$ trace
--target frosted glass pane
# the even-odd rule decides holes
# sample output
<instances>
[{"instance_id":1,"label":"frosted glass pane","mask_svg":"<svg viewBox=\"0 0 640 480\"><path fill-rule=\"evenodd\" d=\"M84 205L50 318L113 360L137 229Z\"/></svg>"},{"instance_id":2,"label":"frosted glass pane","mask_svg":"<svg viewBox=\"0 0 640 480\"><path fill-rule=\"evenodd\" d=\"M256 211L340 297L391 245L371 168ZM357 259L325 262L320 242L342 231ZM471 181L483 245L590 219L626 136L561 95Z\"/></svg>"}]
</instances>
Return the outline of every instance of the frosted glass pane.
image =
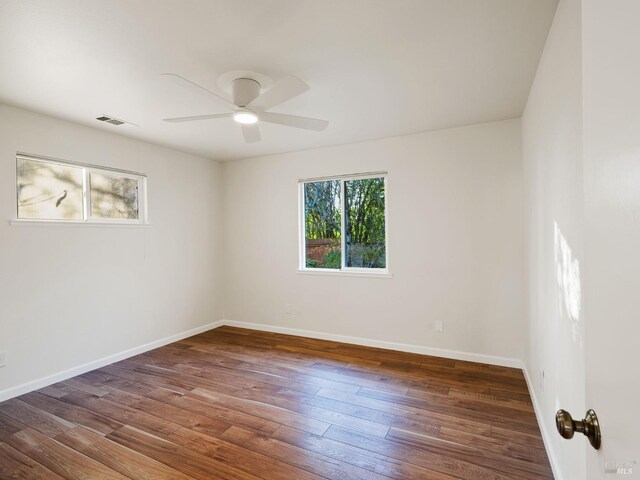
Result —
<instances>
[{"instance_id":1,"label":"frosted glass pane","mask_svg":"<svg viewBox=\"0 0 640 480\"><path fill-rule=\"evenodd\" d=\"M386 268L385 223L385 181L383 177L377 178L349 180L345 181L345 246L346 252L345 261L346 267L367 268Z\"/></svg>"},{"instance_id":2,"label":"frosted glass pane","mask_svg":"<svg viewBox=\"0 0 640 480\"><path fill-rule=\"evenodd\" d=\"M310 268L320 268L341 269L341 220L340 181L336 180L313 182L304 184L305 206L305 267Z\"/></svg>"},{"instance_id":3,"label":"frosted glass pane","mask_svg":"<svg viewBox=\"0 0 640 480\"><path fill-rule=\"evenodd\" d=\"M17 158L17 189L18 219L79 220L83 220L83 177L81 168L44 162L30 159Z\"/></svg>"},{"instance_id":4,"label":"frosted glass pane","mask_svg":"<svg viewBox=\"0 0 640 480\"><path fill-rule=\"evenodd\" d=\"M90 180L91 210L91 216L97 218L139 219L138 202L138 180L113 175L90 173Z\"/></svg>"}]
</instances>

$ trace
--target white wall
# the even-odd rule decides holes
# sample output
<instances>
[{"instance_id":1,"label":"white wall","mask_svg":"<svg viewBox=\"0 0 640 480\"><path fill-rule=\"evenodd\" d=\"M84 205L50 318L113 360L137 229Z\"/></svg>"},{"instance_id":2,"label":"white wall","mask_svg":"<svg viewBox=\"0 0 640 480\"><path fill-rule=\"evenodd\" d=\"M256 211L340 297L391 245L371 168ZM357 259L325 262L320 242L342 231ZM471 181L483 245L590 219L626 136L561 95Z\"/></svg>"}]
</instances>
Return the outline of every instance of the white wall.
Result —
<instances>
[{"instance_id":1,"label":"white wall","mask_svg":"<svg viewBox=\"0 0 640 480\"><path fill-rule=\"evenodd\" d=\"M561 0L539 66L522 120L525 198L526 233L528 327L526 365L538 405L538 413L558 479L585 479L584 445L580 438L567 443L556 433L555 412L562 407L577 416L585 412L584 312L580 309L576 314L575 306L580 304L579 291L574 288L578 266L584 268L583 225L582 116L582 63L581 0ZM542 385L541 370L546 374Z\"/></svg>"},{"instance_id":2,"label":"white wall","mask_svg":"<svg viewBox=\"0 0 640 480\"><path fill-rule=\"evenodd\" d=\"M640 397L640 154L640 66L638 59L640 40L638 25L640 3L636 0L619 0L613 3L602 0L583 0L584 78L584 125L585 243L588 260L584 285L585 308L587 312L587 406L596 410L602 424L603 442L601 451L588 450L587 463L588 479L607 479L617 475L605 474L605 468L624 465L633 469L632 479L640 477L640 441L638 430L637 404Z\"/></svg>"},{"instance_id":3,"label":"white wall","mask_svg":"<svg viewBox=\"0 0 640 480\"><path fill-rule=\"evenodd\" d=\"M225 250L225 319L260 323L327 333L520 359L523 354L523 271L520 121L514 120L224 163ZM298 179L381 170L388 170L388 195L389 265L394 278L361 278L298 274ZM444 320L444 334L434 332L434 321ZM292 304L293 314L284 314L285 303Z\"/></svg>"},{"instance_id":4,"label":"white wall","mask_svg":"<svg viewBox=\"0 0 640 480\"><path fill-rule=\"evenodd\" d=\"M221 267L220 263L221 187L220 165L216 162L18 109L0 105L0 349L8 352L9 366L0 369L0 392L9 388L218 320L221 315ZM148 197L150 228L129 227L11 226L8 221L15 217L15 155L17 151L126 169L148 174Z\"/></svg>"},{"instance_id":5,"label":"white wall","mask_svg":"<svg viewBox=\"0 0 640 480\"><path fill-rule=\"evenodd\" d=\"M640 446L633 417L640 390L638 376L640 327L638 322L640 254L640 98L640 68L636 59L640 39L636 21L640 14L640 4L634 0L622 0L614 3L601 0L561 0L522 120L528 236L529 302L529 346L526 364L534 385L534 393L558 479L609 479L606 469L631 468L637 476ZM588 407L597 410L602 430L602 448L596 452L581 435L567 443L555 433L554 413L560 407L581 418ZM554 224L558 224L565 242L564 255L556 256ZM544 388L538 383L540 368L547 372ZM572 312L568 305L581 306Z\"/></svg>"}]
</instances>

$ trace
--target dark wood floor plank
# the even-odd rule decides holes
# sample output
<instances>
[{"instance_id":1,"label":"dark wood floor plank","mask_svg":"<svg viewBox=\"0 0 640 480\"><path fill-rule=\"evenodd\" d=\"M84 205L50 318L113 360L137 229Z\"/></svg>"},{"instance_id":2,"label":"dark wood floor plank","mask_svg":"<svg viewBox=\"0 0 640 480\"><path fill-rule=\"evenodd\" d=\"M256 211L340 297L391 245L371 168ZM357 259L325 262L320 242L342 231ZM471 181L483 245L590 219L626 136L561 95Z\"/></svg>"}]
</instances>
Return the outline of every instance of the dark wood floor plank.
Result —
<instances>
[{"instance_id":1,"label":"dark wood floor plank","mask_svg":"<svg viewBox=\"0 0 640 480\"><path fill-rule=\"evenodd\" d=\"M449 389L448 396L465 400L472 400L481 403L491 405L500 405L522 411L527 412L534 412L533 405L529 399L524 400L509 398L505 398L501 396L493 395L491 393L485 394L466 390L455 387Z\"/></svg>"},{"instance_id":2,"label":"dark wood floor plank","mask_svg":"<svg viewBox=\"0 0 640 480\"><path fill-rule=\"evenodd\" d=\"M219 353L226 354L232 358L245 361L258 360L264 362L271 362L289 366L290 367L302 367L311 365L317 360L308 356L289 354L285 352L275 352L270 349L253 347L249 353L246 346L239 344L229 344L224 340L220 338L207 338L206 340L202 339L194 342L192 346L192 350L201 352L205 354Z\"/></svg>"},{"instance_id":3,"label":"dark wood floor plank","mask_svg":"<svg viewBox=\"0 0 640 480\"><path fill-rule=\"evenodd\" d=\"M221 327L83 374L0 404L0 477L21 479L76 478L114 479L333 480L508 480L547 480L553 478L523 374L516 369L231 327Z\"/></svg>"},{"instance_id":4,"label":"dark wood floor plank","mask_svg":"<svg viewBox=\"0 0 640 480\"><path fill-rule=\"evenodd\" d=\"M331 409L318 407L302 403L285 395L281 395L277 392L271 395L249 391L240 391L235 394L241 398L249 399L262 402L302 414L312 418L333 424L343 426L370 435L384 438L389 430L389 426L342 413ZM308 395L301 392L300 395Z\"/></svg>"},{"instance_id":5,"label":"dark wood floor plank","mask_svg":"<svg viewBox=\"0 0 640 480\"><path fill-rule=\"evenodd\" d=\"M221 438L242 447L282 461L299 468L329 479L378 480L386 480L390 478L323 455L316 454L304 449L273 438L258 435L252 432L244 430L238 427L232 427L221 436Z\"/></svg>"},{"instance_id":6,"label":"dark wood floor plank","mask_svg":"<svg viewBox=\"0 0 640 480\"><path fill-rule=\"evenodd\" d=\"M213 478L223 480L259 480L260 477L250 474L236 467L208 457L166 440L128 426L124 427L109 434L107 438L129 448L139 452L196 479L209 480Z\"/></svg>"},{"instance_id":7,"label":"dark wood floor plank","mask_svg":"<svg viewBox=\"0 0 640 480\"><path fill-rule=\"evenodd\" d=\"M309 451L317 453L366 470L393 478L397 478L405 480L415 479L446 480L455 480L456 477L414 465L408 465L401 461L331 439L317 436L288 427L282 425L271 437Z\"/></svg>"},{"instance_id":8,"label":"dark wood floor plank","mask_svg":"<svg viewBox=\"0 0 640 480\"><path fill-rule=\"evenodd\" d=\"M214 436L218 435L225 431L230 425L219 420L215 419L173 406L173 405L122 391L117 391L105 396L105 399L155 416L161 419L171 419L172 422L195 431Z\"/></svg>"},{"instance_id":9,"label":"dark wood floor plank","mask_svg":"<svg viewBox=\"0 0 640 480\"><path fill-rule=\"evenodd\" d=\"M152 415L108 400L85 392L75 392L62 397L65 402L82 407L95 413L109 418L123 425L130 425L150 433L161 436L167 435L179 428L180 426L170 420L157 417Z\"/></svg>"},{"instance_id":10,"label":"dark wood floor plank","mask_svg":"<svg viewBox=\"0 0 640 480\"><path fill-rule=\"evenodd\" d=\"M279 428L280 424L274 421L265 419L252 415L210 404L204 401L161 389L157 389L150 393L148 397L159 401L168 403L191 412L199 414L233 425L237 425L264 434L269 435Z\"/></svg>"},{"instance_id":11,"label":"dark wood floor plank","mask_svg":"<svg viewBox=\"0 0 640 480\"><path fill-rule=\"evenodd\" d=\"M521 369L503 366L482 364L477 362L459 361L456 359L454 369L470 372L488 372L496 375L512 377L518 379L518 381L524 381L524 375Z\"/></svg>"},{"instance_id":12,"label":"dark wood floor plank","mask_svg":"<svg viewBox=\"0 0 640 480\"><path fill-rule=\"evenodd\" d=\"M407 382L399 380L392 382L382 380L368 377L364 375L354 376L350 376L346 374L348 370L343 367L337 367L318 362L308 367L302 368L298 367L299 371L321 377L330 380L346 382L358 385L361 387L375 388L392 393L403 394L407 392L411 385Z\"/></svg>"},{"instance_id":13,"label":"dark wood floor plank","mask_svg":"<svg viewBox=\"0 0 640 480\"><path fill-rule=\"evenodd\" d=\"M171 379L167 379L163 376L153 375L146 373L138 372L132 369L127 368L125 364L114 364L97 370L97 372L117 377L124 380L140 384L152 389L161 388L178 393L183 394L193 389L193 385L187 382L183 382L181 378L177 376Z\"/></svg>"},{"instance_id":14,"label":"dark wood floor plank","mask_svg":"<svg viewBox=\"0 0 640 480\"><path fill-rule=\"evenodd\" d=\"M177 480L192 480L192 478L177 470L112 441L102 436L82 428L76 428L56 437L57 441L101 463L133 480L162 480L166 479Z\"/></svg>"},{"instance_id":15,"label":"dark wood floor plank","mask_svg":"<svg viewBox=\"0 0 640 480\"><path fill-rule=\"evenodd\" d=\"M77 390L72 387L65 385L62 383L57 383L43 388L39 390L39 392L48 396L56 398L59 398L71 392Z\"/></svg>"},{"instance_id":16,"label":"dark wood floor plank","mask_svg":"<svg viewBox=\"0 0 640 480\"><path fill-rule=\"evenodd\" d=\"M0 413L0 441L7 437L27 428L26 425L4 414Z\"/></svg>"},{"instance_id":17,"label":"dark wood floor plank","mask_svg":"<svg viewBox=\"0 0 640 480\"><path fill-rule=\"evenodd\" d=\"M282 389L279 394L295 400L303 404L327 409L342 413L351 416L391 427L392 426L433 435L437 435L440 427L435 419L422 419L416 418L410 415L392 413L330 398L316 395L311 396L288 390Z\"/></svg>"},{"instance_id":18,"label":"dark wood floor plank","mask_svg":"<svg viewBox=\"0 0 640 480\"><path fill-rule=\"evenodd\" d=\"M276 384L265 382L256 375L244 375L239 371L233 373L224 367L218 367L214 365L206 365L206 363L197 366L184 364L175 366L170 369L164 369L160 367L152 366L141 366L135 369L138 372L169 378L179 376L181 380L194 388L206 386L219 391L231 394L240 389L252 389L258 391L272 392L280 388Z\"/></svg>"},{"instance_id":19,"label":"dark wood floor plank","mask_svg":"<svg viewBox=\"0 0 640 480\"><path fill-rule=\"evenodd\" d=\"M336 362L334 366L343 366L349 363L349 361L356 361L365 365L376 366L380 363L378 360L355 359L352 357L332 351L324 350L319 347L316 349L303 346L284 344L279 344L274 348L280 351L298 354L302 357L306 357L310 359L316 359L319 357L323 359L328 363L332 361Z\"/></svg>"},{"instance_id":20,"label":"dark wood floor plank","mask_svg":"<svg viewBox=\"0 0 640 480\"><path fill-rule=\"evenodd\" d=\"M243 398L239 398L198 388L186 395L205 402L209 404L214 405L266 419L272 420L282 425L287 425L311 433L321 435L328 429L331 424L276 406L260 401L256 401Z\"/></svg>"},{"instance_id":21,"label":"dark wood floor plank","mask_svg":"<svg viewBox=\"0 0 640 480\"><path fill-rule=\"evenodd\" d=\"M546 454L542 450L531 448L531 445L525 445L512 441L506 441L490 436L486 436L476 435L445 427L441 427L438 438L444 440L485 451L494 453L498 455L537 463L545 460Z\"/></svg>"},{"instance_id":22,"label":"dark wood floor plank","mask_svg":"<svg viewBox=\"0 0 640 480\"><path fill-rule=\"evenodd\" d=\"M372 379L381 383L386 382L393 382L408 385L410 390L414 388L421 390L426 388L431 389L458 387L483 393L489 393L491 388L502 389L506 391L526 393L526 382L522 379L501 375L490 371L483 374L475 370L470 372L454 368L438 365L408 365L402 362L386 362L374 368L360 365L347 365L341 368L341 372L345 375ZM320 364L320 368L329 368L329 366Z\"/></svg>"},{"instance_id":23,"label":"dark wood floor plank","mask_svg":"<svg viewBox=\"0 0 640 480\"><path fill-rule=\"evenodd\" d=\"M19 422L47 435L54 436L64 432L76 426L72 423L31 406L18 399L13 399L0 404L0 412L10 417Z\"/></svg>"},{"instance_id":24,"label":"dark wood floor plank","mask_svg":"<svg viewBox=\"0 0 640 480\"><path fill-rule=\"evenodd\" d=\"M130 380L104 372L96 370L86 373L82 375L85 381L95 385L105 385L110 387L114 390L123 391L140 395L143 395L155 389L155 386L150 386L134 380Z\"/></svg>"},{"instance_id":25,"label":"dark wood floor plank","mask_svg":"<svg viewBox=\"0 0 640 480\"><path fill-rule=\"evenodd\" d=\"M86 381L86 379L82 376L78 376L67 380L61 383L66 387L78 390L98 396L103 396L114 390L112 387L104 384L96 386L94 383Z\"/></svg>"},{"instance_id":26,"label":"dark wood floor plank","mask_svg":"<svg viewBox=\"0 0 640 480\"><path fill-rule=\"evenodd\" d=\"M325 437L383 455L414 465L444 473L460 479L469 480L508 480L530 478L525 476L520 476L515 472L504 474L491 468L490 462L484 461L478 463L473 455L469 455L463 458L454 456L450 453L455 453L455 449L443 442L439 443L440 449L434 449L430 450L416 446L407 442L403 443L390 439L383 440L363 435L340 427L332 426L325 435Z\"/></svg>"},{"instance_id":27,"label":"dark wood floor plank","mask_svg":"<svg viewBox=\"0 0 640 480\"><path fill-rule=\"evenodd\" d=\"M445 415L433 412L427 412L400 404L396 404L354 395L347 394L326 389L322 389L313 397L299 398L301 402L330 407L339 411L348 412L355 416L391 426L429 435L437 436L441 425L459 428L465 431L478 434L489 434L492 426L488 423L462 418L451 415ZM283 393L291 395L292 391Z\"/></svg>"},{"instance_id":28,"label":"dark wood floor plank","mask_svg":"<svg viewBox=\"0 0 640 480\"><path fill-rule=\"evenodd\" d=\"M361 387L347 381L336 381L313 375L307 372L285 366L269 363L255 363L245 362L237 367L270 376L275 376L288 379L296 383L292 389L307 393L315 393L321 388L329 388L355 394ZM305 385L311 387L307 390L299 387ZM286 385L279 385L283 388L290 388Z\"/></svg>"},{"instance_id":29,"label":"dark wood floor plank","mask_svg":"<svg viewBox=\"0 0 640 480\"><path fill-rule=\"evenodd\" d=\"M0 478L8 480L24 480L28 479L33 480L62 480L63 478L35 461L23 453L7 444L0 442Z\"/></svg>"},{"instance_id":30,"label":"dark wood floor plank","mask_svg":"<svg viewBox=\"0 0 640 480\"><path fill-rule=\"evenodd\" d=\"M287 376L281 376L269 374L254 370L244 369L239 365L232 368L210 365L205 362L196 364L184 365L177 365L176 370L184 373L193 375L236 387L239 389L252 389L258 391L275 391L279 388L289 388L302 391L306 393L314 393L322 387L296 381Z\"/></svg>"},{"instance_id":31,"label":"dark wood floor plank","mask_svg":"<svg viewBox=\"0 0 640 480\"><path fill-rule=\"evenodd\" d=\"M378 388L383 387L382 390L398 394L405 394L413 385L417 377L405 378L392 373L390 374L383 373L379 370L379 366L372 367L354 366L338 366L330 365L321 361L311 365L310 370L316 372L323 372L337 378L344 379L348 379L353 383L360 385L363 388Z\"/></svg>"},{"instance_id":32,"label":"dark wood floor plank","mask_svg":"<svg viewBox=\"0 0 640 480\"><path fill-rule=\"evenodd\" d=\"M505 390L499 388L493 387L489 387L489 395L495 396L499 398L506 399L511 399L518 400L526 402L532 402L528 392L516 392Z\"/></svg>"},{"instance_id":33,"label":"dark wood floor plank","mask_svg":"<svg viewBox=\"0 0 640 480\"><path fill-rule=\"evenodd\" d=\"M184 363L192 364L193 360L200 361L205 358L208 363L212 358L234 360L233 369L261 374L265 378L272 379L279 382L281 378L289 382L295 382L290 385L276 383L282 387L312 393L323 387L355 393L360 387L351 383L330 380L302 372L297 369L298 365L289 365L282 361L275 362L252 355L228 352L223 350L215 350L215 356L210 352L205 353L201 351L191 350L186 358L187 352L180 352L185 355Z\"/></svg>"},{"instance_id":34,"label":"dark wood floor plank","mask_svg":"<svg viewBox=\"0 0 640 480\"><path fill-rule=\"evenodd\" d=\"M205 456L210 457L234 466L253 475L270 480L320 480L322 477L306 471L271 457L245 449L229 442L184 428L170 435L168 439L173 442Z\"/></svg>"},{"instance_id":35,"label":"dark wood floor plank","mask_svg":"<svg viewBox=\"0 0 640 480\"><path fill-rule=\"evenodd\" d=\"M510 428L504 428L493 426L492 425L490 437L498 439L507 444L514 443L527 446L530 449L538 451L543 458L546 454L544 444L540 434L538 433L534 434L530 434L516 431Z\"/></svg>"},{"instance_id":36,"label":"dark wood floor plank","mask_svg":"<svg viewBox=\"0 0 640 480\"><path fill-rule=\"evenodd\" d=\"M503 375L493 371L480 371L478 370L470 371L459 369L451 369L433 365L422 365L417 373L421 373L432 378L442 379L446 381L453 381L467 385L476 385L493 387L515 392L527 393L527 388L523 378L514 378L513 376Z\"/></svg>"},{"instance_id":37,"label":"dark wood floor plank","mask_svg":"<svg viewBox=\"0 0 640 480\"><path fill-rule=\"evenodd\" d=\"M351 399L358 404L384 409L385 405L389 404L401 409L405 408L410 412L417 414L426 414L432 417L444 418L448 417L447 425L465 427L465 421L507 427L516 425L518 430L536 434L538 428L536 418L533 412L526 412L501 405L485 404L471 400L457 398L453 397L444 402L439 399L418 398L409 396L400 396L370 389L361 389L356 396L349 396L342 394L343 398ZM356 397L363 397L380 402L361 401ZM318 391L318 395L325 394L331 390Z\"/></svg>"},{"instance_id":38,"label":"dark wood floor plank","mask_svg":"<svg viewBox=\"0 0 640 480\"><path fill-rule=\"evenodd\" d=\"M105 435L122 426L123 424L114 420L81 407L73 405L55 398L52 398L39 392L32 392L21 397L21 400L34 407L68 421L76 425L83 426L96 432Z\"/></svg>"},{"instance_id":39,"label":"dark wood floor plank","mask_svg":"<svg viewBox=\"0 0 640 480\"><path fill-rule=\"evenodd\" d=\"M6 443L21 451L42 465L66 479L73 480L81 480L102 479L125 480L124 476L100 463L68 447L33 429L30 428L17 433L6 439Z\"/></svg>"},{"instance_id":40,"label":"dark wood floor plank","mask_svg":"<svg viewBox=\"0 0 640 480\"><path fill-rule=\"evenodd\" d=\"M416 447L423 451L436 452L440 454L446 454L449 458L464 460L474 464L495 470L514 477L535 478L539 475L546 475L550 473L549 465L542 462L525 461L493 453L484 448L478 448L468 443L455 443L403 430L391 428L386 440L402 445Z\"/></svg>"}]
</instances>

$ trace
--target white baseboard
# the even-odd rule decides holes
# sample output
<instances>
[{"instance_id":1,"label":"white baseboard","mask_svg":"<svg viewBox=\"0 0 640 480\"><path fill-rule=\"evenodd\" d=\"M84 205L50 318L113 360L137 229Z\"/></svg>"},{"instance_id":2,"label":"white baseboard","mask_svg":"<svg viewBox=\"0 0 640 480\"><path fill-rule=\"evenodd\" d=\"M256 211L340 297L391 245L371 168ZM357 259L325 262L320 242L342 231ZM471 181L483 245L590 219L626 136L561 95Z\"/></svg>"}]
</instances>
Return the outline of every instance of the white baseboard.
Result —
<instances>
[{"instance_id":1,"label":"white baseboard","mask_svg":"<svg viewBox=\"0 0 640 480\"><path fill-rule=\"evenodd\" d=\"M105 357L50 375L10 388L0 391L0 402L10 399L73 377L105 366L113 363L145 352L221 326L226 323L222 321L217 321L167 337Z\"/></svg>"},{"instance_id":2,"label":"white baseboard","mask_svg":"<svg viewBox=\"0 0 640 480\"><path fill-rule=\"evenodd\" d=\"M551 439L551 434L547 428L542 416L542 412L536 393L535 388L525 364L522 367L536 416L537 422L539 426L545 448L554 476L555 480L564 480L560 472L557 455L555 453Z\"/></svg>"},{"instance_id":3,"label":"white baseboard","mask_svg":"<svg viewBox=\"0 0 640 480\"><path fill-rule=\"evenodd\" d=\"M372 339L334 334L279 326L230 320L226 319L221 321L224 325L236 327L305 337L346 343L418 354L442 357L446 358L516 368L523 368L523 362L517 359L466 352L444 349Z\"/></svg>"}]
</instances>

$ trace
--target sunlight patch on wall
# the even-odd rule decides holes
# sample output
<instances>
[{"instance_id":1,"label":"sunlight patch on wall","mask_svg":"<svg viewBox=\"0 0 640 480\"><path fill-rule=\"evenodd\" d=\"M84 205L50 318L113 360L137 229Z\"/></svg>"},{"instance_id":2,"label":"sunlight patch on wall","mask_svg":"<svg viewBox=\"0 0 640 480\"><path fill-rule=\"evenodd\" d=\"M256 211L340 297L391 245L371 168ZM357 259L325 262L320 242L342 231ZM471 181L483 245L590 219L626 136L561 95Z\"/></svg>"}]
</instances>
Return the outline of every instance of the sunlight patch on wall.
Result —
<instances>
[{"instance_id":1,"label":"sunlight patch on wall","mask_svg":"<svg viewBox=\"0 0 640 480\"><path fill-rule=\"evenodd\" d=\"M556 222L554 222L554 258L556 270L556 278L559 289L559 298L561 311L565 312L567 317L571 323L571 327L573 342L578 344L582 350L582 336L580 330L581 296L581 291L580 268L579 261L573 257L572 251L567 241Z\"/></svg>"}]
</instances>

